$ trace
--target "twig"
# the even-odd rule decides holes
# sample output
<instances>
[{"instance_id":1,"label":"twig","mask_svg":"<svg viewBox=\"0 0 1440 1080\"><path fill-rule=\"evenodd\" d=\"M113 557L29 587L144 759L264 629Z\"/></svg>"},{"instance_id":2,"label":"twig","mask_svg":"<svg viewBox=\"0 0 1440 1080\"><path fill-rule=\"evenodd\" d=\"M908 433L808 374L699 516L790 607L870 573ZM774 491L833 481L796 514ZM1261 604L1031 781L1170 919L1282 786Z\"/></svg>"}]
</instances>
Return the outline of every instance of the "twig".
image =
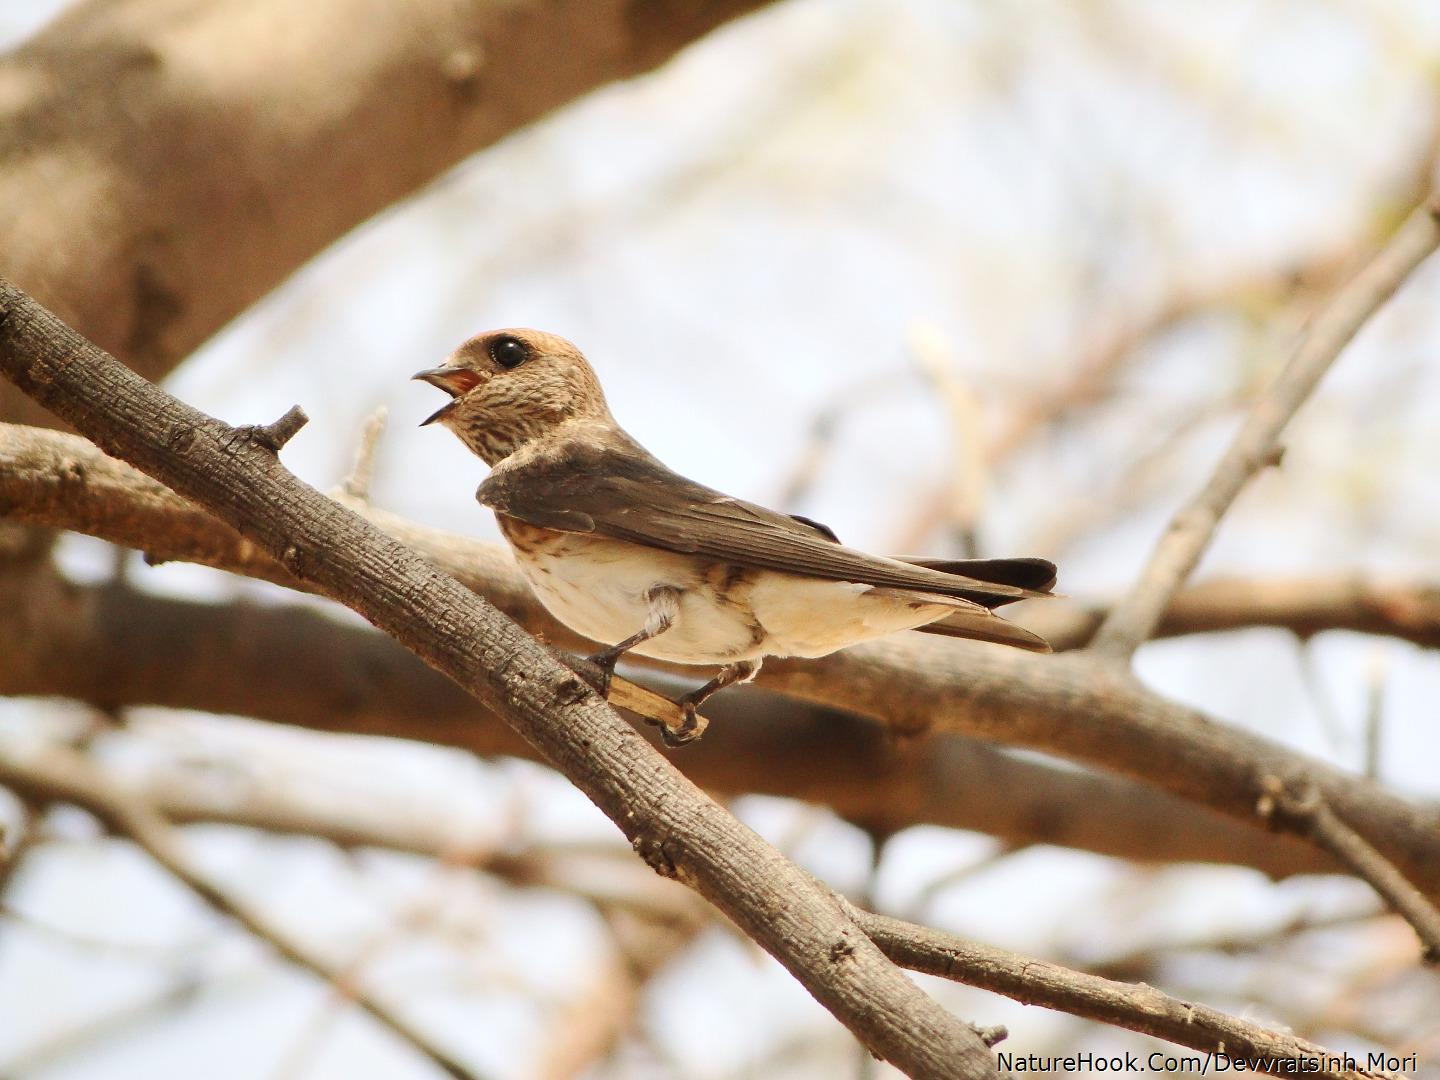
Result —
<instances>
[{"instance_id":1,"label":"twig","mask_svg":"<svg viewBox=\"0 0 1440 1080\"><path fill-rule=\"evenodd\" d=\"M681 775L568 668L489 604L359 517L296 479L272 454L230 445L233 429L171 397L87 341L15 287L0 282L0 368L21 390L61 416L107 451L134 464L235 527L322 595L343 602L496 710L612 819L650 867L696 888L784 965L826 1008L878 1054L915 1077L995 1077L994 1057L969 1027L926 995L869 942L830 895Z\"/></svg>"},{"instance_id":2,"label":"twig","mask_svg":"<svg viewBox=\"0 0 1440 1080\"><path fill-rule=\"evenodd\" d=\"M1427 648L1440 648L1440 587L1429 581L1382 581L1346 574L1302 577L1227 577L1210 579L1182 590L1170 605L1155 635L1161 637L1210 633L1264 626L1286 629L1302 640L1333 629L1396 638ZM1107 609L1100 605L1055 604L1038 605L1026 618L1026 624L1050 640L1058 652L1082 647L1092 638ZM1324 721L1338 738L1344 728L1333 715Z\"/></svg>"},{"instance_id":3,"label":"twig","mask_svg":"<svg viewBox=\"0 0 1440 1080\"><path fill-rule=\"evenodd\" d=\"M1165 419L1157 425L1161 436L1150 446L1138 450L1115 476L1098 483L1082 486L1080 493L1035 529L1025 549L1059 561L1077 539L1094 537L1100 530L1153 499L1159 491L1169 492L1173 487L1175 466L1180 451L1196 432L1233 404L1227 399Z\"/></svg>"},{"instance_id":4,"label":"twig","mask_svg":"<svg viewBox=\"0 0 1440 1080\"><path fill-rule=\"evenodd\" d=\"M973 558L978 556L978 528L986 491L987 460L985 454L982 413L976 394L956 373L956 366L939 328L917 324L908 335L909 348L919 368L938 396L946 412L952 447L951 475L947 497L943 499L943 518L953 529L962 557Z\"/></svg>"},{"instance_id":5,"label":"twig","mask_svg":"<svg viewBox=\"0 0 1440 1080\"><path fill-rule=\"evenodd\" d=\"M1440 964L1440 911L1375 848L1337 815L1313 785L1301 785L1298 792L1275 776L1267 776L1262 783L1265 793L1256 807L1261 818L1311 838L1368 883L1414 928L1422 943L1422 957L1427 963Z\"/></svg>"},{"instance_id":6,"label":"twig","mask_svg":"<svg viewBox=\"0 0 1440 1080\"><path fill-rule=\"evenodd\" d=\"M893 377L886 373L853 381L831 394L815 413L809 424L805 443L778 490L775 501L781 508L795 508L810 494L835 447L835 442L842 419L864 406L873 404L880 395L893 392L896 385Z\"/></svg>"},{"instance_id":7,"label":"twig","mask_svg":"<svg viewBox=\"0 0 1440 1080\"><path fill-rule=\"evenodd\" d=\"M1331 747L1337 750L1346 744L1346 724L1324 679L1313 641L1302 634L1296 634L1296 652L1302 682L1309 698L1314 707L1324 733Z\"/></svg>"},{"instance_id":8,"label":"twig","mask_svg":"<svg viewBox=\"0 0 1440 1080\"><path fill-rule=\"evenodd\" d=\"M433 866L431 876L421 896L412 904L411 909L389 920L387 925L368 937L344 964L334 968L328 982L327 993L306 1027L292 1044L272 1074L272 1080L291 1080L302 1075L328 1030L347 1004L359 1003L363 995L362 987L366 970L386 951L408 934L420 929L433 920L451 866L443 860Z\"/></svg>"},{"instance_id":9,"label":"twig","mask_svg":"<svg viewBox=\"0 0 1440 1080\"><path fill-rule=\"evenodd\" d=\"M20 910L5 902L0 902L0 920L24 927L29 932L76 949L99 953L110 953L166 963L193 959L209 942L202 940L189 940L163 944L128 941L87 935L53 923Z\"/></svg>"},{"instance_id":10,"label":"twig","mask_svg":"<svg viewBox=\"0 0 1440 1080\"><path fill-rule=\"evenodd\" d=\"M1118 661L1126 660L1154 632L1171 600L1198 563L1222 519L1248 481L1275 458L1279 434L1354 336L1440 243L1434 207L1428 202L1414 211L1378 255L1316 315L1281 374L1257 402L1203 489L1176 513L1129 594L1109 615L1091 647L1099 654Z\"/></svg>"},{"instance_id":11,"label":"twig","mask_svg":"<svg viewBox=\"0 0 1440 1080\"><path fill-rule=\"evenodd\" d=\"M57 432L0 423L0 502L6 518L76 531L150 553L153 562L189 561L303 590L308 587L232 529L128 465L102 454L85 439ZM1424 647L1440 648L1440 584L1431 581L1373 580L1356 574L1300 577L1223 577L1186 588L1175 598L1157 632L1163 636L1203 633L1253 626L1283 626L1304 639L1332 628L1395 637ZM541 609L500 546L416 524L350 498L341 491L338 499L396 537L538 634L561 644L581 643ZM1056 602L1035 606L1024 618L1061 650L1079 648L1090 640L1109 609L1102 605Z\"/></svg>"},{"instance_id":12,"label":"twig","mask_svg":"<svg viewBox=\"0 0 1440 1080\"><path fill-rule=\"evenodd\" d=\"M31 800L15 793L15 797L19 805L15 822L12 828L0 832L0 907L3 907L4 898L27 853L40 842L40 814Z\"/></svg>"},{"instance_id":13,"label":"twig","mask_svg":"<svg viewBox=\"0 0 1440 1080\"><path fill-rule=\"evenodd\" d=\"M53 1067L56 1062L86 1050L93 1052L93 1045L115 1035L132 1033L141 1022L164 1016L187 1005L197 996L204 983L191 975L181 975L142 998L132 1001L21 1051L17 1056L0 1064L0 1076L8 1080L39 1075Z\"/></svg>"},{"instance_id":14,"label":"twig","mask_svg":"<svg viewBox=\"0 0 1440 1080\"><path fill-rule=\"evenodd\" d=\"M1298 914L1278 926L1154 943L1097 961L1084 964L1091 974L1120 979L1144 978L1158 968L1160 957L1189 953L1213 953L1236 956L1272 948L1309 934L1353 927L1378 919L1394 919L1394 915L1377 906L1368 909L1324 915Z\"/></svg>"},{"instance_id":15,"label":"twig","mask_svg":"<svg viewBox=\"0 0 1440 1080\"><path fill-rule=\"evenodd\" d=\"M1366 678L1366 711L1362 736L1362 774L1372 780L1379 779L1382 736L1389 662L1386 653L1378 647L1372 647Z\"/></svg>"},{"instance_id":16,"label":"twig","mask_svg":"<svg viewBox=\"0 0 1440 1080\"><path fill-rule=\"evenodd\" d=\"M577 999L563 1006L549 1024L553 1035L544 1041L544 1051L533 1069L534 1080L568 1080L592 1073L595 1064L609 1056L625 1033L633 1027L639 1014L646 986L699 935L709 922L704 912L692 911L690 917L679 922L656 923L632 912L611 910L604 915L614 940L613 952Z\"/></svg>"},{"instance_id":17,"label":"twig","mask_svg":"<svg viewBox=\"0 0 1440 1080\"><path fill-rule=\"evenodd\" d=\"M965 940L961 937L859 909L846 903L857 924L896 962L912 969L988 990L1020 1001L1144 1033L1201 1051L1219 1051L1232 1060L1252 1062L1274 1061L1276 1073L1302 1071L1312 1075L1345 1078L1374 1077L1388 1075L1344 1066L1341 1055L1283 1033L1271 1031L1198 1003L1177 1000L1148 985L1117 982ZM1286 1063L1296 1063L1299 1069L1286 1069Z\"/></svg>"},{"instance_id":18,"label":"twig","mask_svg":"<svg viewBox=\"0 0 1440 1080\"><path fill-rule=\"evenodd\" d=\"M910 912L917 920L940 895L978 875L982 874L1014 855L1030 848L1031 844L999 842L978 858L955 867L929 880L916 894L908 906ZM872 906L866 901L865 906Z\"/></svg>"},{"instance_id":19,"label":"twig","mask_svg":"<svg viewBox=\"0 0 1440 1080\"><path fill-rule=\"evenodd\" d=\"M293 405L282 417L270 424L262 426L255 430L256 435L266 447L277 453L308 423L308 417L300 405Z\"/></svg>"},{"instance_id":20,"label":"twig","mask_svg":"<svg viewBox=\"0 0 1440 1080\"><path fill-rule=\"evenodd\" d=\"M374 411L366 421L358 444L351 471L341 485L341 490L345 496L360 503L369 503L372 487L378 443L384 432L388 417L388 409L382 406Z\"/></svg>"},{"instance_id":21,"label":"twig","mask_svg":"<svg viewBox=\"0 0 1440 1080\"><path fill-rule=\"evenodd\" d=\"M71 803L90 811L116 832L132 840L166 871L219 914L235 920L252 935L268 943L281 957L330 983L344 975L316 957L268 919L209 880L191 864L178 832L155 809L115 787L101 771L93 767L80 754L54 747L22 755L18 753L0 753L0 779L38 801ZM410 1021L367 994L356 993L355 1001L364 1011L456 1080L471 1080L479 1074L434 1044L429 1036L415 1028Z\"/></svg>"}]
</instances>

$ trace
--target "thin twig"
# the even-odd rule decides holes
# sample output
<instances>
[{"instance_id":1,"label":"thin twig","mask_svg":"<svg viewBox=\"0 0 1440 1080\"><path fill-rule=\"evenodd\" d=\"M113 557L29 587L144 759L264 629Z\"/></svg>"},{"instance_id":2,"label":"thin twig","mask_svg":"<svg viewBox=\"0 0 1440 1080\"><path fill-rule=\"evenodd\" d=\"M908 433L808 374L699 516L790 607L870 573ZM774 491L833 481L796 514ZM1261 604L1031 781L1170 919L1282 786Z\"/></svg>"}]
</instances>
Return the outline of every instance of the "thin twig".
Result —
<instances>
[{"instance_id":1,"label":"thin twig","mask_svg":"<svg viewBox=\"0 0 1440 1080\"><path fill-rule=\"evenodd\" d=\"M987 464L981 406L976 394L957 373L954 357L939 329L928 325L916 325L908 336L908 346L921 372L934 390L947 414L952 456L948 491L943 501L943 519L953 531L963 558L978 557L978 528L987 488Z\"/></svg>"},{"instance_id":2,"label":"thin twig","mask_svg":"<svg viewBox=\"0 0 1440 1080\"><path fill-rule=\"evenodd\" d=\"M29 932L75 949L98 953L108 953L165 963L192 960L211 943L201 938L168 943L130 941L94 936L73 930L16 908L7 902L0 901L0 920L22 927Z\"/></svg>"},{"instance_id":3,"label":"thin twig","mask_svg":"<svg viewBox=\"0 0 1440 1080\"><path fill-rule=\"evenodd\" d=\"M1159 967L1161 958L1182 954L1211 953L1232 956L1240 956L1278 947L1309 934L1351 928L1380 919L1392 920L1396 916L1376 905L1368 909L1323 915L1300 913L1277 926L1153 943L1085 965L1090 973L1111 978L1132 980L1150 977Z\"/></svg>"},{"instance_id":4,"label":"thin twig","mask_svg":"<svg viewBox=\"0 0 1440 1080\"><path fill-rule=\"evenodd\" d=\"M199 978L187 973L178 976L144 997L127 1002L112 1011L87 1019L77 1026L60 1032L38 1044L22 1050L14 1057L0 1064L0 1075L7 1079L37 1076L50 1071L57 1063L80 1053L98 1054L95 1044L117 1036L132 1036L142 1023L167 1016L193 1002L205 985Z\"/></svg>"},{"instance_id":5,"label":"thin twig","mask_svg":"<svg viewBox=\"0 0 1440 1080\"><path fill-rule=\"evenodd\" d=\"M1001 841L978 858L955 867L929 880L916 894L907 907L913 917L919 918L940 895L978 875L986 872L1013 855L1029 849L1032 845L1025 843L1014 843Z\"/></svg>"},{"instance_id":6,"label":"thin twig","mask_svg":"<svg viewBox=\"0 0 1440 1080\"><path fill-rule=\"evenodd\" d=\"M1366 713L1364 721L1362 751L1362 774L1372 780L1379 780L1387 679L1389 667L1388 656L1379 646L1372 647L1366 678Z\"/></svg>"},{"instance_id":7,"label":"thin twig","mask_svg":"<svg viewBox=\"0 0 1440 1080\"><path fill-rule=\"evenodd\" d=\"M236 429L237 433L252 437L269 450L278 454L299 431L308 424L309 418L302 408L297 404L288 409L280 418L270 424L246 426Z\"/></svg>"},{"instance_id":8,"label":"thin twig","mask_svg":"<svg viewBox=\"0 0 1440 1080\"><path fill-rule=\"evenodd\" d=\"M842 420L896 389L896 383L889 371L850 382L834 392L815 412L808 427L805 443L778 490L775 501L780 508L795 508L808 497L832 455Z\"/></svg>"},{"instance_id":9,"label":"thin twig","mask_svg":"<svg viewBox=\"0 0 1440 1080\"><path fill-rule=\"evenodd\" d=\"M309 1022L273 1072L271 1080L290 1080L302 1076L332 1025L347 1005L360 1003L365 974L383 953L402 941L407 935L423 928L434 920L449 878L450 865L446 859L433 865L422 895L414 900L409 910L389 919L386 926L369 936L344 964L336 967L328 981L328 992Z\"/></svg>"},{"instance_id":10,"label":"thin twig","mask_svg":"<svg viewBox=\"0 0 1440 1080\"><path fill-rule=\"evenodd\" d=\"M26 855L41 839L41 814L32 801L15 792L18 805L16 819L11 828L0 832L0 907L9 888Z\"/></svg>"},{"instance_id":11,"label":"thin twig","mask_svg":"<svg viewBox=\"0 0 1440 1080\"><path fill-rule=\"evenodd\" d=\"M233 919L254 936L268 943L281 957L332 984L345 974L321 960L254 909L216 885L191 864L179 832L148 804L119 789L81 755L55 746L25 754L0 753L0 779L40 802L60 801L77 805L96 815L110 828L133 841L159 865L219 914ZM458 1061L405 1018L369 995L357 992L353 1000L371 1016L456 1080L471 1080L479 1075L474 1069Z\"/></svg>"},{"instance_id":12,"label":"thin twig","mask_svg":"<svg viewBox=\"0 0 1440 1080\"><path fill-rule=\"evenodd\" d=\"M544 1050L532 1068L534 1080L568 1080L592 1074L597 1064L612 1055L617 1045L640 1017L646 988L710 923L708 915L697 906L686 919L659 923L632 911L612 910L604 913L613 941L612 954L604 960L581 995L560 1008L550 1022L550 1036L544 1040Z\"/></svg>"},{"instance_id":13,"label":"thin twig","mask_svg":"<svg viewBox=\"0 0 1440 1080\"><path fill-rule=\"evenodd\" d=\"M358 444L351 471L341 485L341 491L351 499L361 503L369 503L373 480L378 443L384 432L388 416L388 409L381 405L367 418Z\"/></svg>"},{"instance_id":14,"label":"thin twig","mask_svg":"<svg viewBox=\"0 0 1440 1080\"><path fill-rule=\"evenodd\" d=\"M1321 665L1317 656L1314 641L1302 635L1296 634L1296 651L1302 683L1320 721L1321 726L1331 747L1337 750L1346 743L1346 724L1331 692L1325 683ZM1176 605L1171 605L1172 614Z\"/></svg>"},{"instance_id":15,"label":"thin twig","mask_svg":"<svg viewBox=\"0 0 1440 1080\"><path fill-rule=\"evenodd\" d=\"M1249 480L1275 458L1281 431L1357 333L1440 243L1435 207L1428 201L1412 213L1380 253L1315 316L1280 375L1257 402L1203 489L1176 513L1128 596L1111 612L1091 647L1099 654L1123 662L1154 632L1171 600L1193 571L1223 518Z\"/></svg>"},{"instance_id":16,"label":"thin twig","mask_svg":"<svg viewBox=\"0 0 1440 1080\"><path fill-rule=\"evenodd\" d=\"M1338 816L1314 786L1304 786L1297 792L1277 777L1269 776L1262 781L1265 792L1257 808L1261 818L1305 836L1327 850L1357 875L1369 883L1415 930L1422 944L1422 957L1427 963L1440 964L1440 911L1376 849Z\"/></svg>"}]
</instances>

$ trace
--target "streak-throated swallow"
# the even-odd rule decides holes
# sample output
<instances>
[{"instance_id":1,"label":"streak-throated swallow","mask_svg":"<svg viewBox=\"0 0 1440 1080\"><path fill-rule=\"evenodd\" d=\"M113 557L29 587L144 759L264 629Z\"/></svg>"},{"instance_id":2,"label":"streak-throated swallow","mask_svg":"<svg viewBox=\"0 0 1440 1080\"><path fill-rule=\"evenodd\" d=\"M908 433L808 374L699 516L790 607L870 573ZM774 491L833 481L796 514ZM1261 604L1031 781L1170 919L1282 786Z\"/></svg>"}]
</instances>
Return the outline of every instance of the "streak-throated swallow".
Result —
<instances>
[{"instance_id":1,"label":"streak-throated swallow","mask_svg":"<svg viewBox=\"0 0 1440 1080\"><path fill-rule=\"evenodd\" d=\"M717 676L678 701L686 721L678 730L663 732L673 746L699 735L696 706L725 686L752 679L766 656L815 658L867 640L911 628L1049 652L1046 641L996 615L993 609L1014 601L1048 594L1056 580L1053 563L1033 558L952 561L874 556L842 545L830 529L811 520L770 510L691 481L667 468L621 428L612 416L596 375L577 347L560 337L530 329L506 329L480 335L464 343L442 366L415 374L453 398L422 423L443 423L492 468L475 497L492 509L530 587L548 611L576 633L606 646L592 658L604 673L603 692L619 657L628 652L681 664L720 665Z\"/></svg>"}]
</instances>

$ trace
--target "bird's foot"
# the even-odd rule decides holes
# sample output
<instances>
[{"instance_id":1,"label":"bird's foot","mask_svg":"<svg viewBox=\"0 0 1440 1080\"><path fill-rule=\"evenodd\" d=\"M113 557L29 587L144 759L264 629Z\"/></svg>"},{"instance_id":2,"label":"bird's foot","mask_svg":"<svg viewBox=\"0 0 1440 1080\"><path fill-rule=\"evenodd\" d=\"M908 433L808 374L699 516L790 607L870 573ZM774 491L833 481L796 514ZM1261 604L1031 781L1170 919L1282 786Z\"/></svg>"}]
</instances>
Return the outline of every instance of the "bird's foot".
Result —
<instances>
[{"instance_id":1,"label":"bird's foot","mask_svg":"<svg viewBox=\"0 0 1440 1080\"><path fill-rule=\"evenodd\" d=\"M584 677L601 696L608 701L618 655L609 650L604 650L587 658L589 662L596 670L584 672Z\"/></svg>"},{"instance_id":2,"label":"bird's foot","mask_svg":"<svg viewBox=\"0 0 1440 1080\"><path fill-rule=\"evenodd\" d=\"M679 725L657 718L645 716L645 722L659 729L662 741L667 747L674 748L685 746L698 740L707 728L708 722L705 718L698 715L696 704L682 697L675 703L683 714Z\"/></svg>"},{"instance_id":3,"label":"bird's foot","mask_svg":"<svg viewBox=\"0 0 1440 1080\"><path fill-rule=\"evenodd\" d=\"M683 714L682 723L677 727L658 721L651 721L659 727L662 740L667 747L678 748L697 741L705 731L708 721L698 715L695 705L682 699L678 704Z\"/></svg>"}]
</instances>

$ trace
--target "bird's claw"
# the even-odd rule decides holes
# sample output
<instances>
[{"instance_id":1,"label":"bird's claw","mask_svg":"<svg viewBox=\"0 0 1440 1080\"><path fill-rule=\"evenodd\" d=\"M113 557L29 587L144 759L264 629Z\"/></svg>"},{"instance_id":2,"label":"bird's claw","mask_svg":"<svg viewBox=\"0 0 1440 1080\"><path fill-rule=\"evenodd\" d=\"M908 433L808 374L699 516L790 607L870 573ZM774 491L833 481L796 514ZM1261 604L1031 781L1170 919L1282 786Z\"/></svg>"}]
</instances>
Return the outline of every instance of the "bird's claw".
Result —
<instances>
[{"instance_id":1,"label":"bird's claw","mask_svg":"<svg viewBox=\"0 0 1440 1080\"><path fill-rule=\"evenodd\" d=\"M602 652L586 658L598 671L591 673L586 673L586 679L600 695L604 699L608 700L615 668L618 658Z\"/></svg>"},{"instance_id":2,"label":"bird's claw","mask_svg":"<svg viewBox=\"0 0 1440 1080\"><path fill-rule=\"evenodd\" d=\"M704 732L708 723L696 713L696 706L681 701L680 706L684 718L678 727L673 727L667 723L658 719L646 718L647 722L659 728L662 741L667 747L676 748L685 746L698 740Z\"/></svg>"}]
</instances>

